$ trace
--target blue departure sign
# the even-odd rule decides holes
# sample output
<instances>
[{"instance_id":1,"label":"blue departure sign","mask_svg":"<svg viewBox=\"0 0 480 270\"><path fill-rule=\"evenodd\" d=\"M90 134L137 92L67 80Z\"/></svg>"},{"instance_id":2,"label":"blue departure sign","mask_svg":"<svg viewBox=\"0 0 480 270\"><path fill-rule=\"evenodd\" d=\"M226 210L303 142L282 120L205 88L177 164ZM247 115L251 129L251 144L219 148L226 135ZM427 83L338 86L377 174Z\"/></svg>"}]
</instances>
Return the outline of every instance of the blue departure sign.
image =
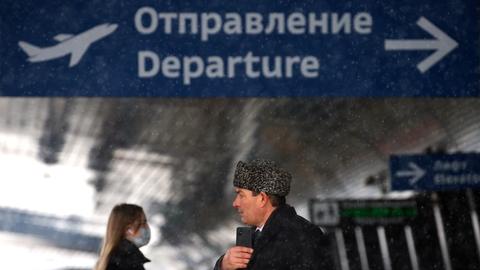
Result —
<instances>
[{"instance_id":1,"label":"blue departure sign","mask_svg":"<svg viewBox=\"0 0 480 270\"><path fill-rule=\"evenodd\" d=\"M276 1L270 0L200 1L196 0L134 1L118 0L94 1L67 1L5 0L0 3L1 20L0 27L0 96L149 96L172 97L268 97L295 96L380 96L384 97L419 96L469 97L480 96L480 43L478 0L446 1L423 0L419 1L370 0L362 1Z\"/></svg>"},{"instance_id":2,"label":"blue departure sign","mask_svg":"<svg viewBox=\"0 0 480 270\"><path fill-rule=\"evenodd\" d=\"M430 191L449 190L471 188L480 188L480 154L475 153L473 154L454 154L416 155L408 155L390 156L391 189L396 191L409 190Z\"/></svg>"}]
</instances>

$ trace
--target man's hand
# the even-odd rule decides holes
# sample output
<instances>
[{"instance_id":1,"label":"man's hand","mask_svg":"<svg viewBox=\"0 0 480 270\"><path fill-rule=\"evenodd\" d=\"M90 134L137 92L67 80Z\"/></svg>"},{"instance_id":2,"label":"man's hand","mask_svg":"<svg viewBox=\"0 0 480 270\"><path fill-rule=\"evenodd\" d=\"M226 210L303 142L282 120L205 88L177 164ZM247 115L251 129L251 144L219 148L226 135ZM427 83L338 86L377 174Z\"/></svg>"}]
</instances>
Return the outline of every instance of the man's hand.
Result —
<instances>
[{"instance_id":1,"label":"man's hand","mask_svg":"<svg viewBox=\"0 0 480 270\"><path fill-rule=\"evenodd\" d=\"M237 246L236 246L227 250L227 251L224 256L222 261L221 268L223 270L233 270L237 269L246 268L249 261L252 255L253 251L253 249L245 247Z\"/></svg>"}]
</instances>

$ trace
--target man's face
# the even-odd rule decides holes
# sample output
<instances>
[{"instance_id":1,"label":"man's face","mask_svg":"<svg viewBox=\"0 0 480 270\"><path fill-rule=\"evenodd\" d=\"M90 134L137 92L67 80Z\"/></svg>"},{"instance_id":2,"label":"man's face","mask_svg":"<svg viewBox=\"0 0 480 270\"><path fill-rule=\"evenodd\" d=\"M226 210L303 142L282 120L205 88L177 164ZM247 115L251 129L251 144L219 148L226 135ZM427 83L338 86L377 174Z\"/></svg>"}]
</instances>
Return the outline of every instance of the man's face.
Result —
<instances>
[{"instance_id":1,"label":"man's face","mask_svg":"<svg viewBox=\"0 0 480 270\"><path fill-rule=\"evenodd\" d=\"M241 221L246 224L253 226L257 226L261 225L264 210L261 206L261 195L253 196L252 191L245 189L239 188L235 188L236 196L233 202L233 206L239 213L241 217Z\"/></svg>"}]
</instances>

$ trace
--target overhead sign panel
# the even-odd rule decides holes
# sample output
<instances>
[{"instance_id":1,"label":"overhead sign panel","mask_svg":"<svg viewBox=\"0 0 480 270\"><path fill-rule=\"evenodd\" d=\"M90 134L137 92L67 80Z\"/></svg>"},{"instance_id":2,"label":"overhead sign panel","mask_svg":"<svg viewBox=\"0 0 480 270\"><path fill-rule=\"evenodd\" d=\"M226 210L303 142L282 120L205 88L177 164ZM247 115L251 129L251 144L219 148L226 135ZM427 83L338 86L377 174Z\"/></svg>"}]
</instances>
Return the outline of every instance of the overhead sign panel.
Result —
<instances>
[{"instance_id":1,"label":"overhead sign panel","mask_svg":"<svg viewBox=\"0 0 480 270\"><path fill-rule=\"evenodd\" d=\"M413 220L418 214L415 200L396 200L365 199L361 200L310 200L310 213L312 222L317 225L322 226L335 226L352 224L365 226L368 225L380 225L405 224Z\"/></svg>"},{"instance_id":2,"label":"overhead sign panel","mask_svg":"<svg viewBox=\"0 0 480 270\"><path fill-rule=\"evenodd\" d=\"M457 1L382 1L378 0L356 1L221 1L93 1L61 1L7 0L0 3L1 18L0 65L1 96L164 96L216 97L273 96L480 96L480 77L478 73L480 53L477 0Z\"/></svg>"},{"instance_id":3,"label":"overhead sign panel","mask_svg":"<svg viewBox=\"0 0 480 270\"><path fill-rule=\"evenodd\" d=\"M407 190L432 191L461 189L470 188L480 188L480 154L473 153L471 154L457 154L417 155L399 155L390 157L391 189L396 191Z\"/></svg>"}]
</instances>

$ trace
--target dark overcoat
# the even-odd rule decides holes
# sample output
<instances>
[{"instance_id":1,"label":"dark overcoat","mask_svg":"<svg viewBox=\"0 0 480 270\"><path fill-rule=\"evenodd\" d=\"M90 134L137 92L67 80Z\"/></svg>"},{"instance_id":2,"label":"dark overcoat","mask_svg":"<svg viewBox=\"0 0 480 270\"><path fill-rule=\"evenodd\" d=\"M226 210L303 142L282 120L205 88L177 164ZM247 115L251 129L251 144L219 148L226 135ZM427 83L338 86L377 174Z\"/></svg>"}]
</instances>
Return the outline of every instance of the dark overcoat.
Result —
<instances>
[{"instance_id":1,"label":"dark overcoat","mask_svg":"<svg viewBox=\"0 0 480 270\"><path fill-rule=\"evenodd\" d=\"M294 208L288 205L284 205L277 208L268 219L263 229L260 237L257 241L254 247L254 251L247 267L248 270L326 270L333 269L333 263L329 248L329 240L322 230L297 214ZM216 263L214 270L219 270L223 256Z\"/></svg>"},{"instance_id":2,"label":"dark overcoat","mask_svg":"<svg viewBox=\"0 0 480 270\"><path fill-rule=\"evenodd\" d=\"M136 245L124 238L120 243L118 247L112 251L107 268L107 270L145 270L144 266L143 266L145 262L150 262L150 260L146 258Z\"/></svg>"}]
</instances>

